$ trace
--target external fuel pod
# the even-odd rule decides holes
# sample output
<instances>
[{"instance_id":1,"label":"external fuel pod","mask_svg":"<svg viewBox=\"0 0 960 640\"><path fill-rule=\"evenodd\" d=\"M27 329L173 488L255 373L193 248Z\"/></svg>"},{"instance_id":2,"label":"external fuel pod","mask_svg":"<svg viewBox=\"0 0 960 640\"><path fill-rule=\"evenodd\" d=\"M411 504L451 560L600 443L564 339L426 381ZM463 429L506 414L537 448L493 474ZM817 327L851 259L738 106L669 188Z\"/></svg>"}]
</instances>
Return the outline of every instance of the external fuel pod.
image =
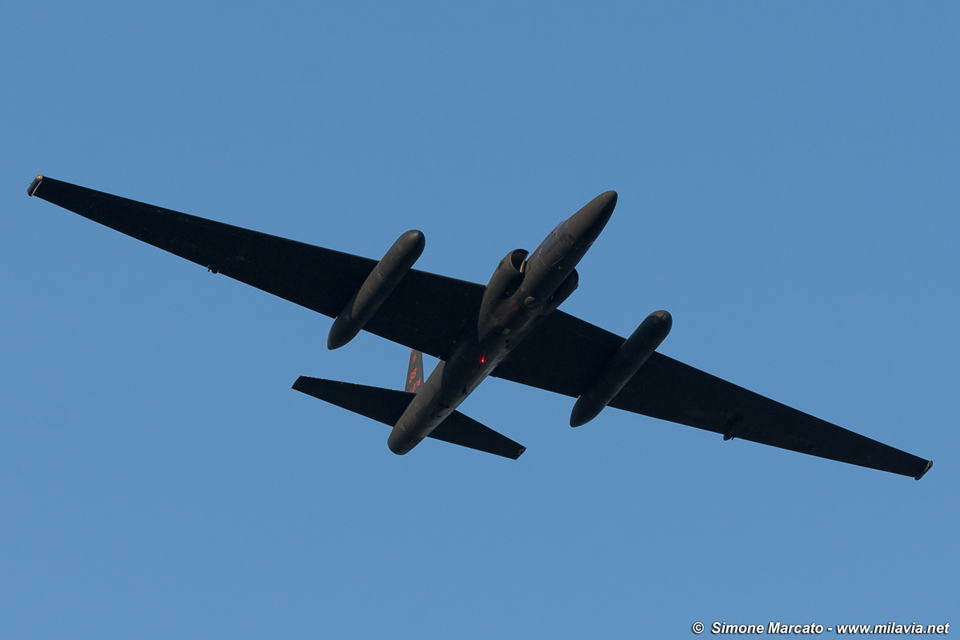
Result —
<instances>
[{"instance_id":1,"label":"external fuel pod","mask_svg":"<svg viewBox=\"0 0 960 640\"><path fill-rule=\"evenodd\" d=\"M672 317L668 312L660 310L650 314L624 343L592 384L577 400L571 414L570 423L572 427L580 426L595 418L622 389L653 353L669 333L672 326Z\"/></svg>"},{"instance_id":2,"label":"external fuel pod","mask_svg":"<svg viewBox=\"0 0 960 640\"><path fill-rule=\"evenodd\" d=\"M336 349L346 344L353 339L373 316L421 255L425 246L425 237L420 230L411 230L401 235L372 271L335 320L328 335L327 344L328 349Z\"/></svg>"}]
</instances>

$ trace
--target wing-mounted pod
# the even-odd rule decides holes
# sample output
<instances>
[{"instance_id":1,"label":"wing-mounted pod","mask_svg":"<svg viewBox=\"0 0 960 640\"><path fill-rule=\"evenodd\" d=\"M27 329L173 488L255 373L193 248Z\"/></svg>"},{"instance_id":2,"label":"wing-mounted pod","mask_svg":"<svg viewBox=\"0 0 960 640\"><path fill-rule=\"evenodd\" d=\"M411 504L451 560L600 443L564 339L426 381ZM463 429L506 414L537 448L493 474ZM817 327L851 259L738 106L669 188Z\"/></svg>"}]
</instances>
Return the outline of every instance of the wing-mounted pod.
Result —
<instances>
[{"instance_id":1,"label":"wing-mounted pod","mask_svg":"<svg viewBox=\"0 0 960 640\"><path fill-rule=\"evenodd\" d=\"M338 316L331 327L327 341L328 349L336 349L346 344L356 336L412 267L423 251L425 244L425 236L418 230L412 230L401 235L372 271Z\"/></svg>"},{"instance_id":2,"label":"wing-mounted pod","mask_svg":"<svg viewBox=\"0 0 960 640\"><path fill-rule=\"evenodd\" d=\"M570 417L570 425L574 427L582 425L596 417L619 392L649 358L666 337L672 326L672 316L666 311L657 311L650 314L624 343L596 379L577 400Z\"/></svg>"},{"instance_id":3,"label":"wing-mounted pod","mask_svg":"<svg viewBox=\"0 0 960 640\"><path fill-rule=\"evenodd\" d=\"M523 249L517 249L507 254L500 262L486 287L482 301L480 310L478 332L481 338L485 337L497 324L497 318L500 314L495 313L497 306L516 292L519 288L524 279L523 266L529 252Z\"/></svg>"}]
</instances>

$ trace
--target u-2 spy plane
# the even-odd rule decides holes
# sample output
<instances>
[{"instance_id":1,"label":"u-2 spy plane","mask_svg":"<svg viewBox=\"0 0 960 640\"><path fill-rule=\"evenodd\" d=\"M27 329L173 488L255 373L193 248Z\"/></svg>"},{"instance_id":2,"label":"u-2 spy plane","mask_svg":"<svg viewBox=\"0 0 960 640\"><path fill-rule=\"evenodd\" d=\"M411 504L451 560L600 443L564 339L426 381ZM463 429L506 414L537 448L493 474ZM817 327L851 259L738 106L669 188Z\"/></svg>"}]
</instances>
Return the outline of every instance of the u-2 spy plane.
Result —
<instances>
[{"instance_id":1,"label":"u-2 spy plane","mask_svg":"<svg viewBox=\"0 0 960 640\"><path fill-rule=\"evenodd\" d=\"M610 219L618 198L612 190L600 195L554 229L533 253L518 248L503 257L486 286L413 269L426 244L421 231L404 232L379 261L281 238L123 198L39 175L28 188L30 194L186 259L335 319L328 334L328 349L340 348L364 330L412 348L405 391L300 376L294 389L392 426L387 444L392 452L405 455L427 436L516 460L526 448L457 411L457 407L489 375L576 398L569 423L575 427L589 422L608 406L718 433L726 440L737 438L920 479L933 463L776 402L656 352L673 326L667 311L652 312L627 340L557 309L578 286L577 265ZM440 359L425 382L422 371L422 352Z\"/></svg>"}]
</instances>

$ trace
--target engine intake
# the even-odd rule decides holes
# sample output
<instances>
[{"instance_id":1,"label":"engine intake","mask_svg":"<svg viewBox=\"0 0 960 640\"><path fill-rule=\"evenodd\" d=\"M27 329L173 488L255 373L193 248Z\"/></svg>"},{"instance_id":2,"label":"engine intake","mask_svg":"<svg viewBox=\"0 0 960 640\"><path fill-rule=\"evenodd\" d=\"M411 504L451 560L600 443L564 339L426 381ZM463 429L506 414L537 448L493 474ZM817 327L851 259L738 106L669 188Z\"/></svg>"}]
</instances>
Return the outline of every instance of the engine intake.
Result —
<instances>
[{"instance_id":1,"label":"engine intake","mask_svg":"<svg viewBox=\"0 0 960 640\"><path fill-rule=\"evenodd\" d=\"M494 319L496 308L500 303L515 293L522 283L524 278L524 264L529 252L523 249L517 249L507 254L500 262L494 272L487 286L481 303L479 333L481 337L486 335L492 327L488 326Z\"/></svg>"}]
</instances>

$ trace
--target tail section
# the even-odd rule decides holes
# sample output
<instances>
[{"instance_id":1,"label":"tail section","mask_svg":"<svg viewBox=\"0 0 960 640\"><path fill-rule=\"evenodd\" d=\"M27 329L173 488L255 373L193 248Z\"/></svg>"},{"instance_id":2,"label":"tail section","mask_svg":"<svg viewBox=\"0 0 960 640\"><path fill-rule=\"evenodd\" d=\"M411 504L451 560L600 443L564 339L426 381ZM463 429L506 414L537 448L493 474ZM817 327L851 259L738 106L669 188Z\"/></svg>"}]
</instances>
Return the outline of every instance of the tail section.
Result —
<instances>
[{"instance_id":1,"label":"tail section","mask_svg":"<svg viewBox=\"0 0 960 640\"><path fill-rule=\"evenodd\" d=\"M293 389L362 415L392 427L399 419L415 394L408 391L401 391L301 376L293 385ZM431 438L512 459L516 459L525 451L525 447L455 410L451 415L429 434ZM417 351L411 355L411 370L415 359L419 359L422 381L422 357Z\"/></svg>"},{"instance_id":2,"label":"tail section","mask_svg":"<svg viewBox=\"0 0 960 640\"><path fill-rule=\"evenodd\" d=\"M423 382L424 378L423 373L423 361L422 352L412 349L410 358L405 386L405 391L415 393Z\"/></svg>"}]
</instances>

